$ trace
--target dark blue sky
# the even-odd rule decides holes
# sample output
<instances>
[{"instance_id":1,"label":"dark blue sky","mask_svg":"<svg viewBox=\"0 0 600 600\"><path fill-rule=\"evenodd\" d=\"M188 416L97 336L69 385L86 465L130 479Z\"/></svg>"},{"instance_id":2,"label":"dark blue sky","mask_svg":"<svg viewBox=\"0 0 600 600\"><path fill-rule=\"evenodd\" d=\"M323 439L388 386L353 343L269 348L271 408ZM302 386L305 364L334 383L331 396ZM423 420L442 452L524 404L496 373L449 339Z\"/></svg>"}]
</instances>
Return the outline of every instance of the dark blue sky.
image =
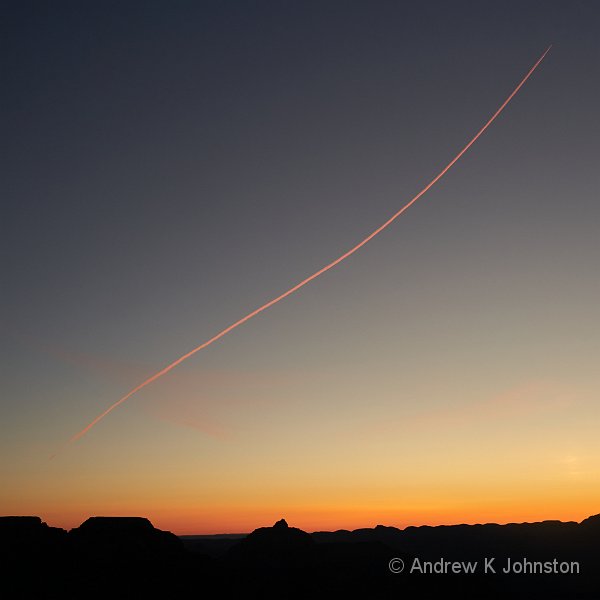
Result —
<instances>
[{"instance_id":1,"label":"dark blue sky","mask_svg":"<svg viewBox=\"0 0 600 600\"><path fill-rule=\"evenodd\" d=\"M590 423L599 390L593 372L598 354L599 174L599 8L597 2L519 2L103 2L3 3L0 27L2 92L0 100L3 387L0 404L4 456L26 455L29 461L72 434L144 377L338 256L389 217L443 167L489 117L549 44L555 44L546 61L489 131L431 192L384 234L338 268L182 368L184 372L221 373L226 382L255 373L279 383L267 392L254 382L233 390L195 383L192 396L201 398L202 416L220 429L276 436L288 418L326 435L343 414L350 424L399 418L417 406L438 410L543 382L555 391L578 387L583 421ZM137 400L97 431L79 468L101 452L109 436L119 446L131 423L140 423L139 447L157 431L171 442L182 433L161 430L163 400L184 394L172 380ZM267 421L259 419L255 396L271 406ZM368 390L370 410L356 390Z\"/></svg>"}]
</instances>

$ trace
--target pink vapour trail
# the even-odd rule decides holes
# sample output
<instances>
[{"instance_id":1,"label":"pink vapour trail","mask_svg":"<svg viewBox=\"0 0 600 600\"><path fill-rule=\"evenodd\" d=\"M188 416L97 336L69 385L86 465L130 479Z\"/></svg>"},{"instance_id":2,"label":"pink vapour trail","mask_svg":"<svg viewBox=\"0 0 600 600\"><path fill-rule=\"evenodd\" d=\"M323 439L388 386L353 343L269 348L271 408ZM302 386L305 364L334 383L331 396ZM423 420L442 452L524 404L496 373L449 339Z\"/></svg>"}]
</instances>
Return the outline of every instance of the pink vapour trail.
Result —
<instances>
[{"instance_id":1,"label":"pink vapour trail","mask_svg":"<svg viewBox=\"0 0 600 600\"><path fill-rule=\"evenodd\" d=\"M201 350L209 346L241 325L297 291L318 277L331 269L352 255L387 228L445 175L452 167L467 151L494 121L527 81L543 60L553 46L549 46L492 116L474 136L440 172L408 202L380 226L349 250L325 266L284 292L230 325L200 345L191 350L145 380L107 408L67 442L69 444L84 436L87 432L116 408L142 389L155 381Z\"/></svg>"}]
</instances>

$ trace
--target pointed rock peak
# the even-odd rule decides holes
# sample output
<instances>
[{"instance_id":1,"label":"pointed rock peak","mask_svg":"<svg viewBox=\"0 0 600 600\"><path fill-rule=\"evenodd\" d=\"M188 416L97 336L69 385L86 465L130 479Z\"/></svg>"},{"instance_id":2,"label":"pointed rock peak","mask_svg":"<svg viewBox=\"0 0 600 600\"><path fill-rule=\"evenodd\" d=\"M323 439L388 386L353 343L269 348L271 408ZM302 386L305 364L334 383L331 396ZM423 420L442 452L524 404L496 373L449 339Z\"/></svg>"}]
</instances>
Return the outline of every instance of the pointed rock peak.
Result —
<instances>
[{"instance_id":1,"label":"pointed rock peak","mask_svg":"<svg viewBox=\"0 0 600 600\"><path fill-rule=\"evenodd\" d=\"M273 528L276 529L287 529L288 527L288 525L285 519L281 519L274 524Z\"/></svg>"}]
</instances>

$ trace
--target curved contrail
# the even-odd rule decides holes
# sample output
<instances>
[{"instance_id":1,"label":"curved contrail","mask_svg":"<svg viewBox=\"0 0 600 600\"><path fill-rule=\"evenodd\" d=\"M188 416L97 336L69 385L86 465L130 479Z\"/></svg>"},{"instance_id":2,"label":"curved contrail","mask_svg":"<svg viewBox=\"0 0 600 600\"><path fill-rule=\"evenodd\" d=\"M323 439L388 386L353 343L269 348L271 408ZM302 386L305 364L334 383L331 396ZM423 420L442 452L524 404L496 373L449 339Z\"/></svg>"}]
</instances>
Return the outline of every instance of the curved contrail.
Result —
<instances>
[{"instance_id":1,"label":"curved contrail","mask_svg":"<svg viewBox=\"0 0 600 600\"><path fill-rule=\"evenodd\" d=\"M450 162L419 192L406 204L385 222L352 248L322 268L281 294L232 324L211 338L180 357L138 385L117 401L110 406L70 439L68 444L80 438L107 415L137 392L158 379L195 354L213 343L244 323L295 292L310 282L348 258L389 226L448 172L451 168L475 142L492 123L517 93L537 68L553 46L549 46L516 87L487 122Z\"/></svg>"}]
</instances>

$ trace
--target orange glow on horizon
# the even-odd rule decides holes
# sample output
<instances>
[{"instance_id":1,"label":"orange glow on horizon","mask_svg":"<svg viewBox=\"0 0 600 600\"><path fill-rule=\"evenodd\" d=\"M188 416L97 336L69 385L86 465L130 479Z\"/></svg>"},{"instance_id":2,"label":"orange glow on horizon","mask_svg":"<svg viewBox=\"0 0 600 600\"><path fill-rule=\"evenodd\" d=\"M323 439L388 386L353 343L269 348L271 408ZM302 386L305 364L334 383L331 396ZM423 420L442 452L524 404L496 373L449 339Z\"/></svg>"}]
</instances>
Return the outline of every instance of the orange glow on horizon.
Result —
<instances>
[{"instance_id":1,"label":"orange glow on horizon","mask_svg":"<svg viewBox=\"0 0 600 600\"><path fill-rule=\"evenodd\" d=\"M200 514L191 509L174 514L170 511L157 509L146 513L138 511L107 511L91 514L83 514L79 517L50 512L39 515L51 526L60 527L68 530L78 526L90 516L138 516L147 517L155 527L181 535L199 535L248 533L259 527L269 527L281 518L285 518L290 525L309 532L320 531L352 530L363 528L372 528L377 525L392 526L402 529L411 526L426 526L496 523L500 524L554 520L579 522L598 511L590 508L590 501L566 510L560 503L541 502L534 507L522 506L519 500L515 500L503 506L455 507L413 507L408 510L390 507L339 507L327 506L308 508L289 507L282 509L258 507L251 509L244 507L233 508L227 513L216 508L209 514L204 508Z\"/></svg>"}]
</instances>

